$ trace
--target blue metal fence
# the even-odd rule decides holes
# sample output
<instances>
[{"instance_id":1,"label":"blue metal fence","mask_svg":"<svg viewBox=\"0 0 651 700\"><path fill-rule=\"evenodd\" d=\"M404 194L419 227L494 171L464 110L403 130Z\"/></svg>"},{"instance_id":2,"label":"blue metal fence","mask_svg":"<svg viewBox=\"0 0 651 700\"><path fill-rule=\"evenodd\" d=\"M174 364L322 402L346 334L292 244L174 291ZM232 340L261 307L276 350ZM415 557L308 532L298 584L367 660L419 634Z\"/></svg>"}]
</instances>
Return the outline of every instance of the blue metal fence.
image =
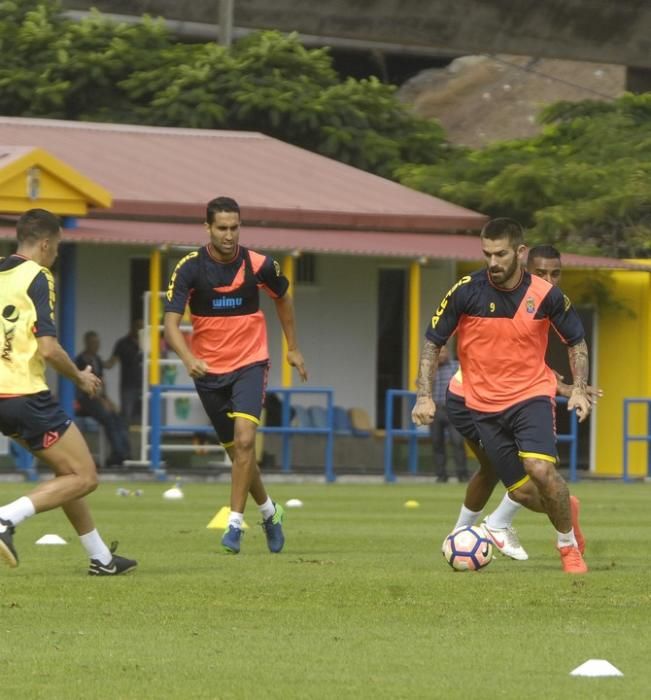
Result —
<instances>
[{"instance_id":1,"label":"blue metal fence","mask_svg":"<svg viewBox=\"0 0 651 700\"><path fill-rule=\"evenodd\" d=\"M416 426L411 419L411 412L416 399L416 392L398 389L389 389L386 394L385 417L386 428L385 435L384 466L384 477L386 482L394 482L396 478L393 466L393 445L395 437L408 437L408 473L413 474L418 473L418 439L429 438L429 434ZM569 480L573 482L577 481L578 441L578 420L574 411L570 413L570 433L557 435L557 442L569 442ZM400 397L409 399L407 408L409 428L393 428L395 400ZM561 404L567 404L567 399L563 397L556 397L556 403Z\"/></svg>"},{"instance_id":2,"label":"blue metal fence","mask_svg":"<svg viewBox=\"0 0 651 700\"><path fill-rule=\"evenodd\" d=\"M325 479L330 482L336 479L334 468L334 392L332 388L312 387L270 387L266 391L283 395L281 425L276 427L262 426L258 430L263 433L273 433L282 435L282 472L291 472L291 440L294 435L307 434L320 434L326 436L325 459ZM151 428L150 437L150 457L151 469L162 479L166 478L161 459L161 452L164 447L162 440L164 434L179 433L214 433L213 427L206 425L189 425L175 426L162 424L161 407L163 394L169 393L194 391L194 385L161 384L151 386L150 411ZM326 403L325 414L326 418L325 426L291 426L291 400L293 395L325 396Z\"/></svg>"},{"instance_id":3,"label":"blue metal fence","mask_svg":"<svg viewBox=\"0 0 651 700\"><path fill-rule=\"evenodd\" d=\"M647 442L647 476L651 478L651 398L643 397L632 397L630 398L625 398L623 404L623 481L630 481L629 468L629 451L628 447L630 442ZM636 404L646 405L647 409L647 435L631 435L629 432L630 414L629 416L630 407Z\"/></svg>"}]
</instances>

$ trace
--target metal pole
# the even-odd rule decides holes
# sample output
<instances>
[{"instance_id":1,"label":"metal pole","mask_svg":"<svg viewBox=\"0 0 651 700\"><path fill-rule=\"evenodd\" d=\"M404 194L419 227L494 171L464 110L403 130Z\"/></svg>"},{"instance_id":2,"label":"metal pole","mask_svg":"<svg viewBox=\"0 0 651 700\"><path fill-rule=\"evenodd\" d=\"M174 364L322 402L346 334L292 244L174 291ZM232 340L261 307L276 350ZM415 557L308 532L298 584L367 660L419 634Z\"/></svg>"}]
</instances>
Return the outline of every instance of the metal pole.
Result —
<instances>
[{"instance_id":1,"label":"metal pole","mask_svg":"<svg viewBox=\"0 0 651 700\"><path fill-rule=\"evenodd\" d=\"M67 243L62 246L59 254L60 264L59 285L60 283L59 315L60 319L59 336L61 344L68 354L73 358L75 357L75 328L76 306L76 244ZM58 380L59 394L59 402L64 411L70 416L74 416L75 387L71 381L60 375Z\"/></svg>"},{"instance_id":2,"label":"metal pole","mask_svg":"<svg viewBox=\"0 0 651 700\"><path fill-rule=\"evenodd\" d=\"M292 368L287 361L288 344L284 334L282 332L281 382L282 387L292 387ZM289 282L289 293L294 295L295 279L295 256L291 255L284 256L283 263L283 273Z\"/></svg>"},{"instance_id":3,"label":"metal pole","mask_svg":"<svg viewBox=\"0 0 651 700\"><path fill-rule=\"evenodd\" d=\"M393 469L393 413L394 391L390 389L386 392L385 419L385 435L384 458L384 478L386 482L394 482L396 479Z\"/></svg>"},{"instance_id":4,"label":"metal pole","mask_svg":"<svg viewBox=\"0 0 651 700\"><path fill-rule=\"evenodd\" d=\"M416 390L416 381L418 373L420 349L420 343L422 332L420 325L421 270L420 261L415 261L410 264L409 285L409 326L408 369L409 375L407 379L406 385L409 389Z\"/></svg>"},{"instance_id":5,"label":"metal pole","mask_svg":"<svg viewBox=\"0 0 651 700\"><path fill-rule=\"evenodd\" d=\"M233 35L234 0L220 0L219 5L219 12L218 43L226 47L230 47L232 43Z\"/></svg>"}]
</instances>

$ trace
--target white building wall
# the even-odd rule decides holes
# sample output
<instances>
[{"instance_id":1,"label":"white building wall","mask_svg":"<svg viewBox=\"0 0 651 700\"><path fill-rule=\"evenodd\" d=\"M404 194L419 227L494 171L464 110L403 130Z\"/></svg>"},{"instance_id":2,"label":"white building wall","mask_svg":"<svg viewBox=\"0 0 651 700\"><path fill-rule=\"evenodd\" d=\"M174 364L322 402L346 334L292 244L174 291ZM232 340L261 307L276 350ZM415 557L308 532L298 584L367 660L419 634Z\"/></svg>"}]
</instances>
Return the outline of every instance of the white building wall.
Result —
<instances>
[{"instance_id":1,"label":"white building wall","mask_svg":"<svg viewBox=\"0 0 651 700\"><path fill-rule=\"evenodd\" d=\"M292 290L296 313L299 345L304 356L311 386L334 387L336 404L347 407L364 407L373 419L375 396L377 326L377 259L318 255L316 266L317 285L298 285ZM267 318L271 364L269 385L280 385L281 331L271 299L263 299L263 309ZM301 403L307 405L317 403L316 397L305 397ZM297 386L301 382L295 372L293 382Z\"/></svg>"}]
</instances>

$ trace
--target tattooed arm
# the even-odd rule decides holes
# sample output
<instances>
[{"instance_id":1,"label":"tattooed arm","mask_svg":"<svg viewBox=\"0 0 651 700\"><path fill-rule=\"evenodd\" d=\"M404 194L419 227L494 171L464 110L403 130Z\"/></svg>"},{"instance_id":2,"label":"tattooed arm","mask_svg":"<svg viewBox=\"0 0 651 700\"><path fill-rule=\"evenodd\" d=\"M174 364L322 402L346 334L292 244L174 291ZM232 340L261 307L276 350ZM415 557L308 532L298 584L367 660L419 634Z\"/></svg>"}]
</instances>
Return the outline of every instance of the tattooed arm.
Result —
<instances>
[{"instance_id":1,"label":"tattooed arm","mask_svg":"<svg viewBox=\"0 0 651 700\"><path fill-rule=\"evenodd\" d=\"M589 368L587 344L584 339L575 345L568 348L569 361L573 379L573 387L571 395L568 402L568 410L576 410L577 416L580 422L586 419L590 412L591 404L587 391L588 366Z\"/></svg>"},{"instance_id":2,"label":"tattooed arm","mask_svg":"<svg viewBox=\"0 0 651 700\"><path fill-rule=\"evenodd\" d=\"M441 348L426 338L421 354L419 366L419 373L416 381L417 393L416 403L412 411L412 421L418 426L430 424L433 420L436 409L432 396L433 382L437 370L440 351Z\"/></svg>"}]
</instances>

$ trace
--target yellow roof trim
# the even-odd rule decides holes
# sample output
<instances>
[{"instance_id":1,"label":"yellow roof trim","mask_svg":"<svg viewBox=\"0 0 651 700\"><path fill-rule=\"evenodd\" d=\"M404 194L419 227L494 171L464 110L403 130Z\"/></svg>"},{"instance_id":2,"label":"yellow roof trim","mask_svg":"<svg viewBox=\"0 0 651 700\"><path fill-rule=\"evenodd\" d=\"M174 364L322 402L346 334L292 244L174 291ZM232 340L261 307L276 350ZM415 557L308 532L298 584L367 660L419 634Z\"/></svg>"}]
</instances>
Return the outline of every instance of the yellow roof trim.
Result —
<instances>
[{"instance_id":1,"label":"yellow roof trim","mask_svg":"<svg viewBox=\"0 0 651 700\"><path fill-rule=\"evenodd\" d=\"M46 208L57 214L78 216L86 214L89 207L108 208L112 205L112 194L100 185L86 177L63 161L43 149L34 147L4 147L0 145L0 210L9 213L20 213L32 207Z\"/></svg>"}]
</instances>

